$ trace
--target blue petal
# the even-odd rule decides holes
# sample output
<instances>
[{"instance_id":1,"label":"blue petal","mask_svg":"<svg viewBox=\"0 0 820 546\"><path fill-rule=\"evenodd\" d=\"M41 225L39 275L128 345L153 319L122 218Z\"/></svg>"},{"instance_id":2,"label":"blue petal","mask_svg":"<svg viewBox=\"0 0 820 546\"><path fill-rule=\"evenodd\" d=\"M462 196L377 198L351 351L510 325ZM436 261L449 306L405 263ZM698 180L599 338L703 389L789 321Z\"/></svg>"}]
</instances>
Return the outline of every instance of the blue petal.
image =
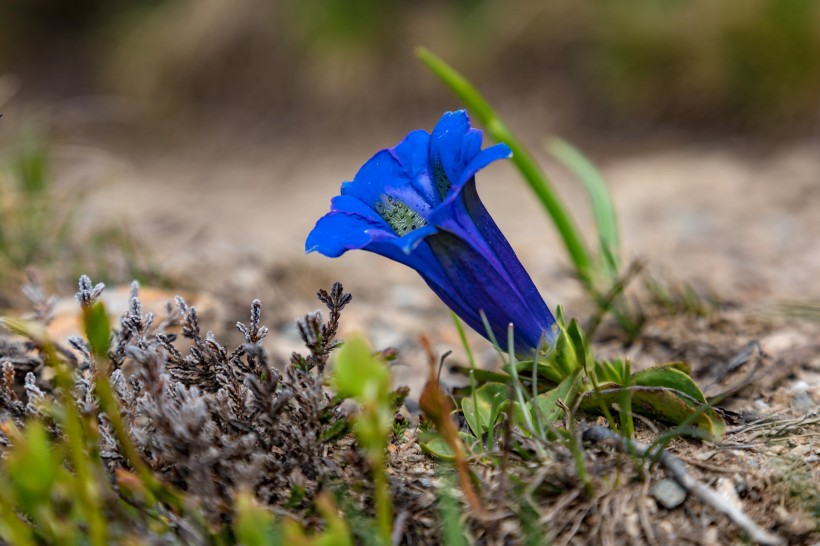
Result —
<instances>
[{"instance_id":1,"label":"blue petal","mask_svg":"<svg viewBox=\"0 0 820 546\"><path fill-rule=\"evenodd\" d=\"M306 240L305 251L309 253L315 251L329 257L338 257L348 250L364 248L375 240L388 238L392 235L384 230L384 222L377 222L364 216L340 211L333 211L320 218ZM396 238L394 233L392 238Z\"/></svg>"},{"instance_id":2,"label":"blue petal","mask_svg":"<svg viewBox=\"0 0 820 546\"><path fill-rule=\"evenodd\" d=\"M428 225L410 232L403 236L398 238L393 241L402 251L408 254L415 250L424 239L438 232L438 230L433 226Z\"/></svg>"},{"instance_id":3,"label":"blue petal","mask_svg":"<svg viewBox=\"0 0 820 546\"><path fill-rule=\"evenodd\" d=\"M475 188L475 183L473 179L436 211L432 218L440 232L449 234L460 243L459 252L453 240L435 235L429 242L443 262L450 259L461 261L463 266L451 266L457 275L481 275L485 279L479 283L474 276L469 284L465 281L454 283L457 287L463 284L480 285L490 291L485 295L476 295L476 300L487 306L485 310L494 330L498 328L504 333L508 322L515 322L519 339L536 345L543 331L551 342L555 338L552 329L554 319L547 306L512 248L481 202ZM449 259L443 250L439 249L441 240L446 240L451 253L460 255ZM506 319L492 309L502 309L507 306ZM463 267L482 270L477 272L457 272ZM495 297L503 297L505 301L498 301ZM477 330L483 334L483 325ZM492 302L498 302L494 308Z\"/></svg>"},{"instance_id":4,"label":"blue petal","mask_svg":"<svg viewBox=\"0 0 820 546\"><path fill-rule=\"evenodd\" d=\"M452 272L446 270L439 259L433 252L426 239L410 254L403 251L395 241L375 241L369 245L365 249L403 264L415 270L443 302L474 329L476 324L481 324L480 316L475 308L474 301L470 295L465 298L459 291L455 290L452 284ZM464 288L469 292L469 286ZM484 332L483 328L479 332Z\"/></svg>"},{"instance_id":5,"label":"blue petal","mask_svg":"<svg viewBox=\"0 0 820 546\"><path fill-rule=\"evenodd\" d=\"M483 311L500 346L506 348L507 327L511 323L515 324L516 352L524 354L537 347L541 337L552 325L551 316L547 310L546 315L541 314L536 303L523 298L517 285L508 281L508 271L500 270L487 260L487 256L465 240L446 232L441 232L428 240L434 254L447 274L449 282L447 288L450 293L470 302L469 314L453 309L475 330L488 338L486 331L478 311ZM517 266L526 274L518 261Z\"/></svg>"},{"instance_id":6,"label":"blue petal","mask_svg":"<svg viewBox=\"0 0 820 546\"><path fill-rule=\"evenodd\" d=\"M342 185L341 194L355 197L371 208L381 201L384 195L389 195L398 199L417 212L425 216L435 203L435 194L428 164L429 135L423 130L410 132L400 144L393 148L382 150L373 156L358 172L352 182L346 182Z\"/></svg>"},{"instance_id":7,"label":"blue petal","mask_svg":"<svg viewBox=\"0 0 820 546\"><path fill-rule=\"evenodd\" d=\"M466 165L459 178L453 181L454 186L460 187L465 184L474 177L477 172L496 160L512 158L512 151L505 143L498 143L482 151L477 155Z\"/></svg>"},{"instance_id":8,"label":"blue petal","mask_svg":"<svg viewBox=\"0 0 820 546\"><path fill-rule=\"evenodd\" d=\"M430 161L433 169L440 169L450 185L454 185L460 178L464 169L480 151L482 136L481 131L471 128L468 115L463 109L455 112L448 112L444 114L432 132L430 146Z\"/></svg>"},{"instance_id":9,"label":"blue petal","mask_svg":"<svg viewBox=\"0 0 820 546\"><path fill-rule=\"evenodd\" d=\"M331 199L331 212L320 219L309 235L306 244L306 252L317 251L329 257L337 257L351 249L364 249L369 250L368 245L375 241L391 245L399 249L406 254L410 253L427 237L437 232L436 228L428 225L413 231L401 237L397 236L390 227L378 214L356 198L348 195L340 195Z\"/></svg>"},{"instance_id":10,"label":"blue petal","mask_svg":"<svg viewBox=\"0 0 820 546\"><path fill-rule=\"evenodd\" d=\"M397 185L408 182L400 168L399 164L389 150L382 150L377 153L361 167L351 182L344 182L341 187L341 194L354 197L371 208L380 201L385 192L386 184Z\"/></svg>"},{"instance_id":11,"label":"blue petal","mask_svg":"<svg viewBox=\"0 0 820 546\"><path fill-rule=\"evenodd\" d=\"M347 195L340 195L332 198L330 212L343 212L360 216L376 223L380 223L385 229L389 229L388 225L372 207L369 207L357 198Z\"/></svg>"}]
</instances>

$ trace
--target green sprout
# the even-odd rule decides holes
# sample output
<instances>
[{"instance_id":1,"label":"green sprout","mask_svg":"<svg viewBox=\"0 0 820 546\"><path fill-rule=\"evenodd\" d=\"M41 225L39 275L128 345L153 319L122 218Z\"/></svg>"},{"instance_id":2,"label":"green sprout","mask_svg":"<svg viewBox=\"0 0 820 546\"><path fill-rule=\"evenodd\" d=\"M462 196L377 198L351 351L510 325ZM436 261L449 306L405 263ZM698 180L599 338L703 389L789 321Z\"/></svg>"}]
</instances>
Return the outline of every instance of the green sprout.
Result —
<instances>
[{"instance_id":1,"label":"green sprout","mask_svg":"<svg viewBox=\"0 0 820 546\"><path fill-rule=\"evenodd\" d=\"M333 383L340 395L357 401L361 406L361 412L355 417L354 430L370 464L373 473L376 517L376 525L382 544L386 546L391 543L392 521L393 513L389 487L385 471L387 442L393 425L392 400L390 389L390 372L381 358L373 353L365 340L360 337L353 337L345 342L336 355Z\"/></svg>"}]
</instances>

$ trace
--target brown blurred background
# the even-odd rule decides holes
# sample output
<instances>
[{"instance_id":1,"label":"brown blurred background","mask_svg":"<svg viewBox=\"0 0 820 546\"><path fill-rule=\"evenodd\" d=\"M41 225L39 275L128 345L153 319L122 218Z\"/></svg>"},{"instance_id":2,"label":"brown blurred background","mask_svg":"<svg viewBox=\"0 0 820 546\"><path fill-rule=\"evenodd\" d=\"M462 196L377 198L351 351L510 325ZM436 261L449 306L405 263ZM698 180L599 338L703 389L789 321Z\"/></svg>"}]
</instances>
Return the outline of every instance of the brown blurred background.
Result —
<instances>
[{"instance_id":1,"label":"brown blurred background","mask_svg":"<svg viewBox=\"0 0 820 546\"><path fill-rule=\"evenodd\" d=\"M141 116L170 116L175 123L234 122L251 134L264 131L307 133L329 129L355 134L359 123L391 123L402 125L449 97L413 59L413 46L424 44L464 72L501 105L526 111L528 119L549 120L553 128L628 133L670 128L698 131L811 131L817 126L820 85L820 4L813 0L608 0L593 2L466 0L449 2L378 0L107 0L5 0L0 7L0 69L16 77L26 98L54 101L86 97L128 99Z\"/></svg>"}]
</instances>

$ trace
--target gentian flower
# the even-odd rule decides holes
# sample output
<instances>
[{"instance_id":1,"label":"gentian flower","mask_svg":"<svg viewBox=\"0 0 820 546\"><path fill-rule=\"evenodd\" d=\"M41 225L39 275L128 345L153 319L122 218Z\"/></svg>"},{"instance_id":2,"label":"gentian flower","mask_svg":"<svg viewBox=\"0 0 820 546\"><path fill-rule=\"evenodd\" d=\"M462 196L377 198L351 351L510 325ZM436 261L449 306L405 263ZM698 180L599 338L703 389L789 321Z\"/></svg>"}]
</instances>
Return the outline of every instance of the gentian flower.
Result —
<instances>
[{"instance_id":1,"label":"gentian flower","mask_svg":"<svg viewBox=\"0 0 820 546\"><path fill-rule=\"evenodd\" d=\"M481 150L482 132L471 127L466 111L444 113L431 135L422 130L412 131L395 147L377 152L358 172L353 181L342 183L341 194L332 199L329 213L320 219L306 240L306 252L316 251L328 257L337 257L352 249L362 249L379 254L413 268L448 307L477 332L488 337L481 315L485 314L494 335L503 350L507 350L507 327L513 322L515 330L515 354L531 356L544 340L551 346L558 334L553 316L508 242L480 200L475 185L475 173L496 160L510 158L512 151L503 143Z\"/></svg>"}]
</instances>

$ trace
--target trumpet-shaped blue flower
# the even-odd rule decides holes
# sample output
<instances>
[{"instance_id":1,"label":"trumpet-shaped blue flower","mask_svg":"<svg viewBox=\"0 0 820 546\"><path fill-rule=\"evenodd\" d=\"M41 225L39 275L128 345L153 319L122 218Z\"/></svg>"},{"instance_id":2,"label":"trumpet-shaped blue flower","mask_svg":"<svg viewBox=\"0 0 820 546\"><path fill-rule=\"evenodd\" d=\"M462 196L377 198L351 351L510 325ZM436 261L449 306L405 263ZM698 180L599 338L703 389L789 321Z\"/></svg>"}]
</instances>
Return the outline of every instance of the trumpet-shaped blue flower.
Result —
<instances>
[{"instance_id":1,"label":"trumpet-shaped blue flower","mask_svg":"<svg viewBox=\"0 0 820 546\"><path fill-rule=\"evenodd\" d=\"M555 320L511 247L480 200L475 187L475 173L494 161L511 157L511 150L503 143L481 150L482 132L471 127L466 111L444 113L431 135L422 130L412 131L396 147L379 151L359 171L352 182L343 182L340 195L332 198L330 212L321 218L307 238L306 252L317 251L329 257L337 257L351 249L364 249L387 257L415 269L443 302L476 331L488 337L480 313L485 314L495 337L504 349L507 344L507 327L512 322L515 327L515 352L521 355L531 355L544 337L550 345L556 337Z\"/></svg>"}]
</instances>

